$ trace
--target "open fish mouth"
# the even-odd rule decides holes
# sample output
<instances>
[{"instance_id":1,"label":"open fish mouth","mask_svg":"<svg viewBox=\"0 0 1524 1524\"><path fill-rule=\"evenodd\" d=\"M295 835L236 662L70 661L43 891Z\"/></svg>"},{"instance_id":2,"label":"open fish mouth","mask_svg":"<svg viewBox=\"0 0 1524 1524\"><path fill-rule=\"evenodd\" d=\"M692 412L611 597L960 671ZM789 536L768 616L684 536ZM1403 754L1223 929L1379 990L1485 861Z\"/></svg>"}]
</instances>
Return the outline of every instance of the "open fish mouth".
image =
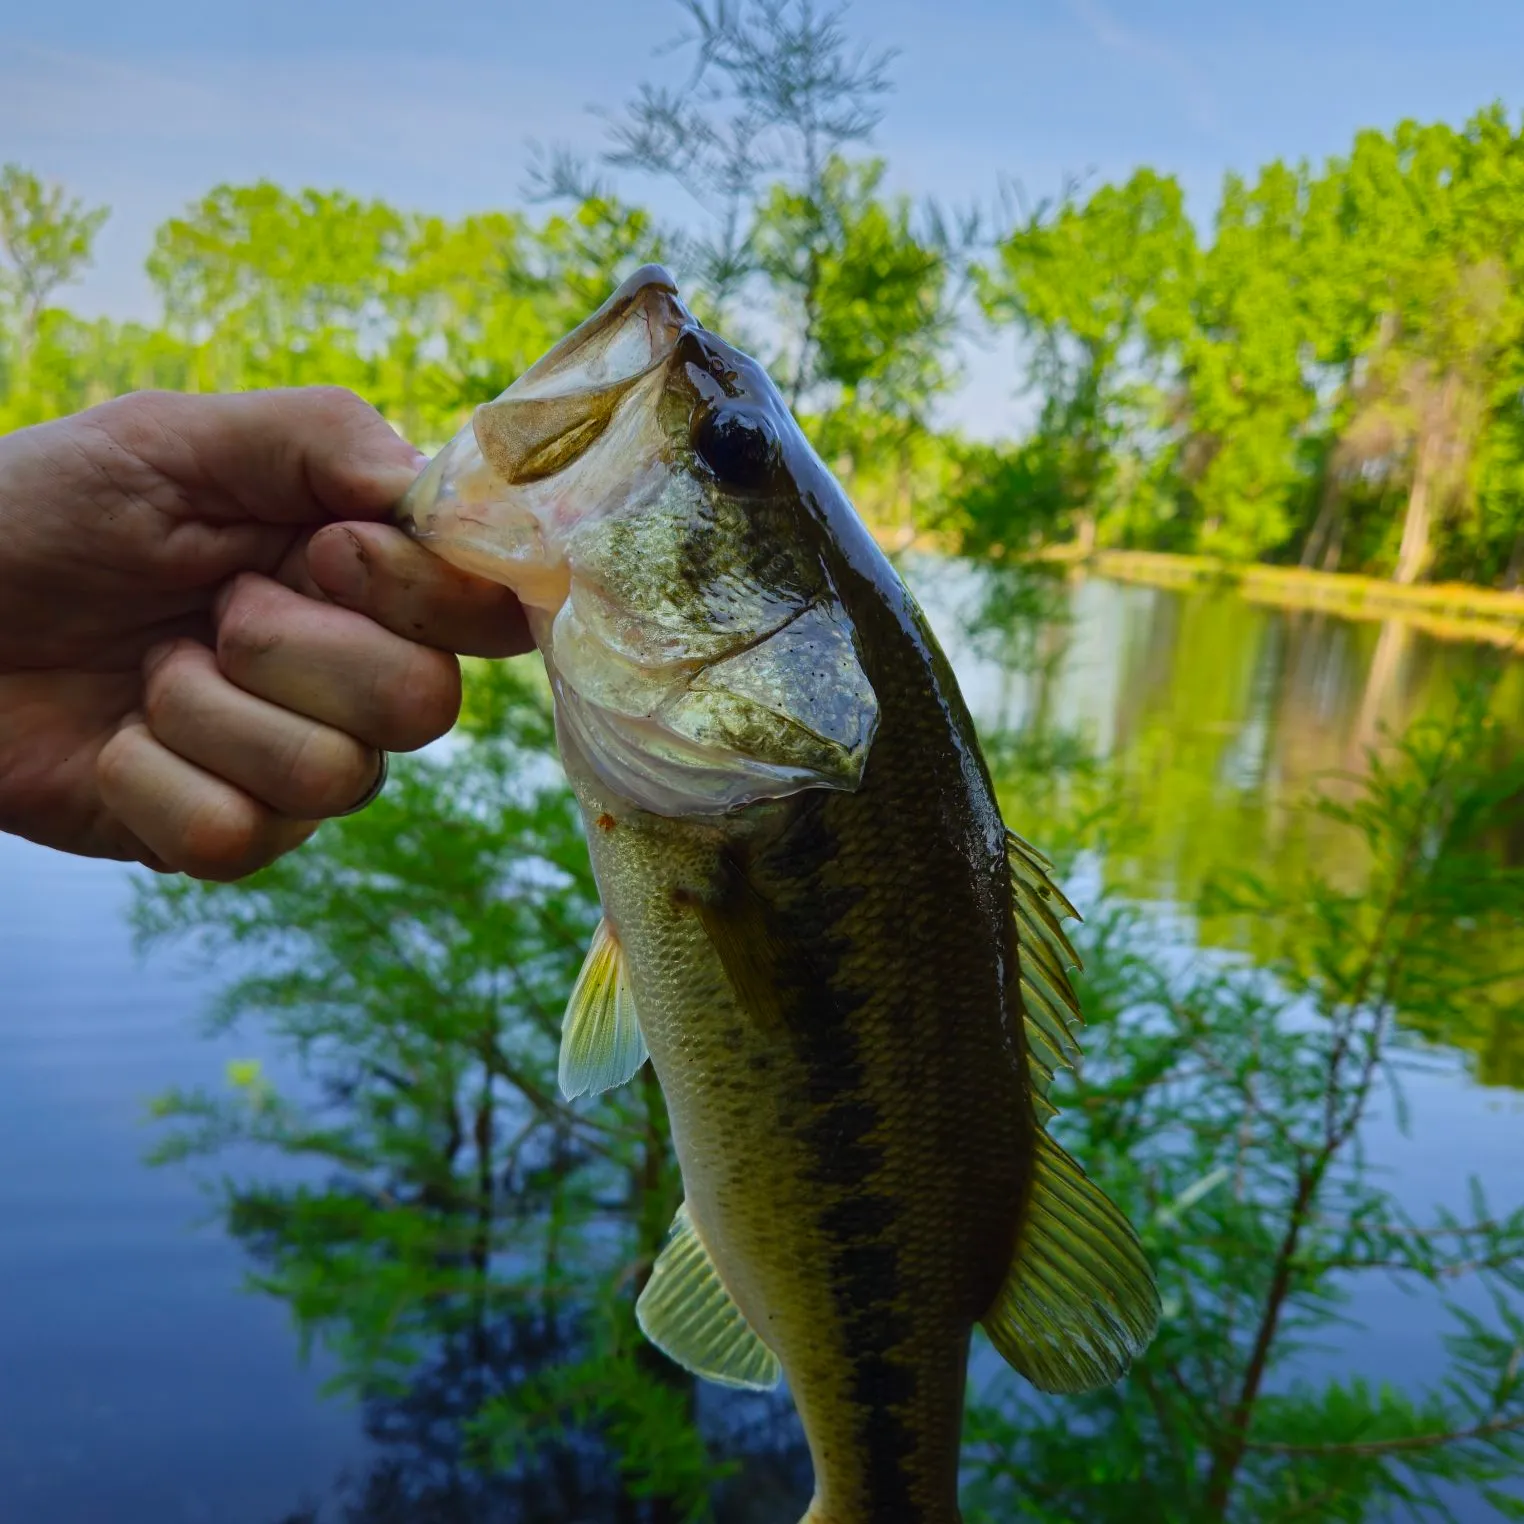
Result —
<instances>
[{"instance_id":1,"label":"open fish mouth","mask_svg":"<svg viewBox=\"0 0 1524 1524\"><path fill-rule=\"evenodd\" d=\"M578 393L595 394L611 386L630 383L666 360L684 329L695 322L680 299L672 275L659 264L648 264L635 271L611 294L604 304L547 352L506 390L502 397L523 400L563 397Z\"/></svg>"},{"instance_id":2,"label":"open fish mouth","mask_svg":"<svg viewBox=\"0 0 1524 1524\"><path fill-rule=\"evenodd\" d=\"M628 277L599 309L553 347L493 401L477 407L469 423L431 462L399 504L397 522L446 560L512 588L528 606L554 610L567 594L559 543L569 525L610 487L588 467L589 448L613 429L622 436L607 457L628 465L652 454L656 442L636 411L620 406L646 386L658 387L682 333L698 326L682 302L672 276L660 265L648 264Z\"/></svg>"}]
</instances>

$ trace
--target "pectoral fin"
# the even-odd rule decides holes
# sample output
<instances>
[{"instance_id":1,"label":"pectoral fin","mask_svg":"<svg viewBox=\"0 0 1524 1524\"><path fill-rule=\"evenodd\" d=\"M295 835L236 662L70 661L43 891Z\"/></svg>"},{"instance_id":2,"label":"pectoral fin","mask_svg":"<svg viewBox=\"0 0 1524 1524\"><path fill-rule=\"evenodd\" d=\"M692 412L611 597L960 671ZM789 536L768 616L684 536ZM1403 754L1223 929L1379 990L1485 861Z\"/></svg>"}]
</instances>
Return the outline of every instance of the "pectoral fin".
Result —
<instances>
[{"instance_id":1,"label":"pectoral fin","mask_svg":"<svg viewBox=\"0 0 1524 1524\"><path fill-rule=\"evenodd\" d=\"M637 1018L621 947L605 920L600 921L570 997L564 1019L559 1068L560 1087L567 1098L600 1093L629 1081L649 1056Z\"/></svg>"},{"instance_id":2,"label":"pectoral fin","mask_svg":"<svg viewBox=\"0 0 1524 1524\"><path fill-rule=\"evenodd\" d=\"M1086 1177L1080 1166L1039 1128L1034 1184L1010 1272L995 1303L982 1322L995 1348L1007 1362L1041 1390L1060 1394L1101 1388L1119 1379L1152 1338L1160 1316L1160 1303L1150 1267L1134 1231L1120 1210Z\"/></svg>"},{"instance_id":3,"label":"pectoral fin","mask_svg":"<svg viewBox=\"0 0 1524 1524\"><path fill-rule=\"evenodd\" d=\"M698 1234L685 1204L677 1213L670 1236L636 1305L637 1320L648 1339L678 1364L704 1378L720 1384L754 1390L769 1390L781 1380L780 1362L747 1322L723 1285L714 1264Z\"/></svg>"}]
</instances>

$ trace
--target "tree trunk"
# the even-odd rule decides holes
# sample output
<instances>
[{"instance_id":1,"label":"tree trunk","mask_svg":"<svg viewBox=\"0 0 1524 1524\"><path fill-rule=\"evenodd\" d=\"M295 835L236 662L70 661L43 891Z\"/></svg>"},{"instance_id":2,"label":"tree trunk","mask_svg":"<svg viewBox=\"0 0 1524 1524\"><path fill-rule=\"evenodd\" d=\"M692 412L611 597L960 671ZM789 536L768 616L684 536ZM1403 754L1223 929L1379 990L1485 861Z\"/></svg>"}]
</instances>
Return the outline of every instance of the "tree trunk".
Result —
<instances>
[{"instance_id":1,"label":"tree trunk","mask_svg":"<svg viewBox=\"0 0 1524 1524\"><path fill-rule=\"evenodd\" d=\"M1458 388L1457 378L1452 375L1445 379L1436 407L1421 423L1412 485L1393 580L1400 584L1412 584L1420 578L1428 562L1434 480L1439 468Z\"/></svg>"},{"instance_id":2,"label":"tree trunk","mask_svg":"<svg viewBox=\"0 0 1524 1524\"><path fill-rule=\"evenodd\" d=\"M1319 509L1312 527L1307 536L1299 561L1299 566L1305 570L1313 567L1331 534L1337 507L1336 484L1332 472L1325 473Z\"/></svg>"},{"instance_id":3,"label":"tree trunk","mask_svg":"<svg viewBox=\"0 0 1524 1524\"><path fill-rule=\"evenodd\" d=\"M1409 498L1393 581L1402 584L1411 584L1417 581L1428 556L1429 522L1429 492L1433 450L1431 435L1421 445Z\"/></svg>"},{"instance_id":4,"label":"tree trunk","mask_svg":"<svg viewBox=\"0 0 1524 1524\"><path fill-rule=\"evenodd\" d=\"M1340 563L1345 527L1347 520L1342 503L1336 506L1334 520L1320 569L1325 572L1336 572Z\"/></svg>"},{"instance_id":5,"label":"tree trunk","mask_svg":"<svg viewBox=\"0 0 1524 1524\"><path fill-rule=\"evenodd\" d=\"M1524 528L1516 536L1508 564L1504 574L1502 585L1505 590L1517 590L1524 579Z\"/></svg>"},{"instance_id":6,"label":"tree trunk","mask_svg":"<svg viewBox=\"0 0 1524 1524\"><path fill-rule=\"evenodd\" d=\"M1081 558L1088 559L1094 551L1097 533L1096 518L1093 510L1087 509L1078 514L1075 531L1075 542L1079 550Z\"/></svg>"}]
</instances>

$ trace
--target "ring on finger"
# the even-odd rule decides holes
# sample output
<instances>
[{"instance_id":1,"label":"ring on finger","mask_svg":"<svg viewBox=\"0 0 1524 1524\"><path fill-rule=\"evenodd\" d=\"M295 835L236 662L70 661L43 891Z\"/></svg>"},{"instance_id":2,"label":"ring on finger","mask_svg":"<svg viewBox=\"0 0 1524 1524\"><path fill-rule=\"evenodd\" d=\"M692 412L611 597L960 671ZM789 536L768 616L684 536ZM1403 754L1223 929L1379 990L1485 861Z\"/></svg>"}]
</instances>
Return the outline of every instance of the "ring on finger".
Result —
<instances>
[{"instance_id":1,"label":"ring on finger","mask_svg":"<svg viewBox=\"0 0 1524 1524\"><path fill-rule=\"evenodd\" d=\"M360 799L347 809L340 812L333 818L344 818L358 813L368 807L383 792L389 777L389 753L383 749L378 749L378 768L375 780Z\"/></svg>"}]
</instances>

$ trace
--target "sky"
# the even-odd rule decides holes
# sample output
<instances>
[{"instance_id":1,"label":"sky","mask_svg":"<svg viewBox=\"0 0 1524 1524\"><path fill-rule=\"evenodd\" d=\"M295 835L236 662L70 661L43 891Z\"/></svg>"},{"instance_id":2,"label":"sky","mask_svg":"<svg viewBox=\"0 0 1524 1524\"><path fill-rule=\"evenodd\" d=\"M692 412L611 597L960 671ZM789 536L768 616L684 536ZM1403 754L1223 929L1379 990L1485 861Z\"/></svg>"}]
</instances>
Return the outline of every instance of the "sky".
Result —
<instances>
[{"instance_id":1,"label":"sky","mask_svg":"<svg viewBox=\"0 0 1524 1524\"><path fill-rule=\"evenodd\" d=\"M269 177L289 187L334 187L445 215L520 203L532 141L596 150L604 128L588 108L616 109L641 80L678 83L682 62L657 52L683 25L676 0L354 0L0 0L0 154L113 209L91 272L63 298L79 312L150 318L156 309L143 267L155 226L218 183ZM1178 176L1196 218L1209 223L1225 170L1251 171L1272 157L1321 159L1346 150L1356 130L1409 118L1461 122L1479 106L1501 99L1516 118L1524 101L1524 4L1519 0L854 0L846 24L865 43L898 50L885 117L871 146L888 159L892 187L953 202L992 201L1001 183L1018 182L1032 198L1055 193L1069 176L1114 180L1145 164ZM1013 416L1011 354L974 352L955 416L977 432L996 432Z\"/></svg>"}]
</instances>

